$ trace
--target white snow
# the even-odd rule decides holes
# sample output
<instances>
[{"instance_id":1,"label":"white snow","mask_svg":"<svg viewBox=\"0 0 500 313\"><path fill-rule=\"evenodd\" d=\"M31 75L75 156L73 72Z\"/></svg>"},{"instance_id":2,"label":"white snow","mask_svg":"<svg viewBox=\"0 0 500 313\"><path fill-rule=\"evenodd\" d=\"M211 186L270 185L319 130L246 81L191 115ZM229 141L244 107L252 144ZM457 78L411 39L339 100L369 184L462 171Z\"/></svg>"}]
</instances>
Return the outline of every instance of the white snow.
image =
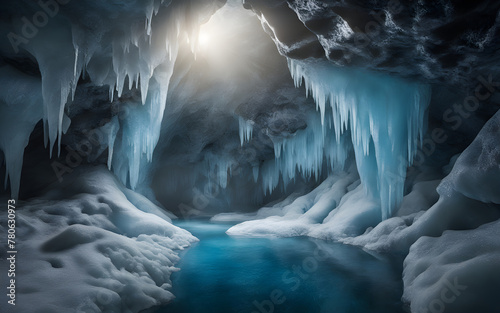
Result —
<instances>
[{"instance_id":1,"label":"white snow","mask_svg":"<svg viewBox=\"0 0 500 313\"><path fill-rule=\"evenodd\" d=\"M498 162L500 155L498 132L500 128L500 110L483 128L474 141L457 159L451 172L443 181L438 189L441 196L440 202L423 215L415 226L423 230L419 239L412 245L405 261L404 276L405 289L404 298L411 303L412 312L422 312L426 309L457 313L468 312L496 312L500 310L500 306L495 298L500 287L500 245L498 241L500 233L500 209L492 204L498 204L498 186L500 186L500 166ZM435 211L448 201L455 205L446 212L442 207L437 217ZM474 229L473 228L491 220L498 220ZM425 237L422 235L438 237Z\"/></svg>"},{"instance_id":2,"label":"white snow","mask_svg":"<svg viewBox=\"0 0 500 313\"><path fill-rule=\"evenodd\" d=\"M188 232L173 225L161 210L145 198L125 188L104 166L92 167L83 166L64 177L64 181L49 188L41 198L18 203L17 218L17 234L20 239L17 244L17 299L15 312L137 312L172 300L170 274L178 269L174 265L179 259L177 251L184 249L197 239ZM131 203L141 205L140 210Z\"/></svg>"},{"instance_id":3,"label":"white snow","mask_svg":"<svg viewBox=\"0 0 500 313\"><path fill-rule=\"evenodd\" d=\"M474 230L460 231L446 231L439 237L422 237L411 247L410 252L405 261L403 276L405 286L403 298L410 303L412 312L432 312L455 313L482 312L500 312L500 305L497 299L500 282L500 243L498 239L500 235L500 222L496 221L482 226Z\"/></svg>"},{"instance_id":4,"label":"white snow","mask_svg":"<svg viewBox=\"0 0 500 313\"><path fill-rule=\"evenodd\" d=\"M262 208L255 214L225 214L217 215L211 220L216 221L239 221L247 219L244 223L235 225L226 232L230 235L245 236L277 236L281 237L302 236L308 236L326 239L337 239L361 234L369 227L374 226L381 220L379 203L374 199L367 197L361 184L355 168L351 168L349 172L343 172L336 174L332 174L316 188L308 194L298 197L290 203L288 199L271 207Z\"/></svg>"}]
</instances>

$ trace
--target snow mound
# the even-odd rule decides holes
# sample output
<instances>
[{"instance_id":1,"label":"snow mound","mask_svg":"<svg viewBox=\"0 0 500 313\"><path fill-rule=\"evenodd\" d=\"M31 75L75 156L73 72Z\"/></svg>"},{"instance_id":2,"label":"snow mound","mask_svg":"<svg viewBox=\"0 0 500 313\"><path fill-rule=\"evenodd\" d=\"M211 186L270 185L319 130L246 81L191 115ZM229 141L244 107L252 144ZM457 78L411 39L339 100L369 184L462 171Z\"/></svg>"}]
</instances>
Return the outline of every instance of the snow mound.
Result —
<instances>
[{"instance_id":1,"label":"snow mound","mask_svg":"<svg viewBox=\"0 0 500 313\"><path fill-rule=\"evenodd\" d=\"M171 224L168 217L152 204L143 197L132 195L133 191L123 192L125 188L104 166L94 167L82 167L66 177L63 183L51 186L41 198L19 203L17 211L17 230L19 238L17 259L18 269L16 275L18 300L14 312L137 312L172 300L170 274L178 270L174 265L179 259L176 251L184 249L197 240L190 233ZM134 206L128 198L140 199L147 212L142 211Z\"/></svg>"},{"instance_id":2,"label":"snow mound","mask_svg":"<svg viewBox=\"0 0 500 313\"><path fill-rule=\"evenodd\" d=\"M500 287L500 270L498 263L500 256L500 245L498 238L500 234L499 207L498 188L500 181L498 160L500 156L498 132L500 125L500 112L497 113L483 128L474 141L458 158L451 172L443 181L438 189L441 196L440 202L455 202L454 210L449 210L448 216L453 216L444 219L445 224L434 216L422 220L427 223L421 225L427 226L426 235L441 235L436 233L444 228L458 230L445 232L438 238L422 237L413 244L405 261L404 276L405 289L404 299L410 302L412 311L419 312L426 310L457 313L468 312L500 312L500 306L496 300L497 292ZM471 224L477 226L489 220L496 221L471 230L462 230ZM429 227L434 227L433 231L429 231Z\"/></svg>"},{"instance_id":3,"label":"snow mound","mask_svg":"<svg viewBox=\"0 0 500 313\"><path fill-rule=\"evenodd\" d=\"M255 214L224 214L215 216L212 220L217 221L240 221L248 218L245 222L234 226L226 232L230 235L258 237L263 236L277 236L281 237L308 236L325 239L335 239L362 234L367 228L375 225L380 222L380 205L378 201L367 196L354 167L351 167L350 171L330 175L327 179L311 192L296 199L287 205L288 199L284 203L269 207L262 208Z\"/></svg>"},{"instance_id":4,"label":"snow mound","mask_svg":"<svg viewBox=\"0 0 500 313\"><path fill-rule=\"evenodd\" d=\"M422 237L411 247L410 252L405 261L403 276L405 286L403 298L410 303L412 312L442 312L457 313L480 312L500 312L500 304L496 299L500 285L500 268L497 263L500 258L500 243L498 239L500 235L500 222L497 221L480 227L474 230L462 231L446 231L440 238Z\"/></svg>"}]
</instances>

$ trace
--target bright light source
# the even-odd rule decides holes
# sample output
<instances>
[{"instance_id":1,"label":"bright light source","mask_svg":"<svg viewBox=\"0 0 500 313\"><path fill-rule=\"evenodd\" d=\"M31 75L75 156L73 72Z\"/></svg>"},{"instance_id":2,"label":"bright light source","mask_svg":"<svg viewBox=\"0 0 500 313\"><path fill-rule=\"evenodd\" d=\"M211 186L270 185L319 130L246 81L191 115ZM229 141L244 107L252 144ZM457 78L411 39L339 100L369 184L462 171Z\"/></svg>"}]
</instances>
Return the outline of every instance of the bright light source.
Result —
<instances>
[{"instance_id":1,"label":"bright light source","mask_svg":"<svg viewBox=\"0 0 500 313\"><path fill-rule=\"evenodd\" d=\"M255 14L242 8L241 4L241 0L228 0L225 6L212 15L208 21L200 26L194 48L196 59L202 65L219 79L229 76L233 79L240 77L245 73L252 72L248 67L258 63L258 59L264 57L260 48L263 44L266 48L269 43L269 38L262 29L261 24Z\"/></svg>"},{"instance_id":2,"label":"bright light source","mask_svg":"<svg viewBox=\"0 0 500 313\"><path fill-rule=\"evenodd\" d=\"M200 46L202 48L207 46L211 41L211 37L209 31L205 28L207 27L201 27L199 33L198 42Z\"/></svg>"}]
</instances>

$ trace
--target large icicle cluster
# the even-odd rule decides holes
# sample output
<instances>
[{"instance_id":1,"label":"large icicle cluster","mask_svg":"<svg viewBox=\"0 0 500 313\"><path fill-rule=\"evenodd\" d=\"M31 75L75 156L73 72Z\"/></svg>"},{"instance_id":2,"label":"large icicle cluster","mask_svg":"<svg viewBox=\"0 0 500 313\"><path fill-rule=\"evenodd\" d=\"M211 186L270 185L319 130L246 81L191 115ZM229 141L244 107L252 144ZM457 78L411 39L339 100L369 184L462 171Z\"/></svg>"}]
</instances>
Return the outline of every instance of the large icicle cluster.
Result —
<instances>
[{"instance_id":1,"label":"large icicle cluster","mask_svg":"<svg viewBox=\"0 0 500 313\"><path fill-rule=\"evenodd\" d=\"M271 193L278 185L281 177L284 187L296 179L297 174L306 179L319 179L323 171L326 170L330 173L337 169L342 170L347 159L351 149L346 140L349 134L343 134L337 137L333 127L331 115L325 119L325 127L323 127L320 118L317 114L311 114L307 121L308 127L301 131L296 132L292 137L286 138L273 138L274 145L275 159L264 163L260 172L264 193Z\"/></svg>"},{"instance_id":2,"label":"large icicle cluster","mask_svg":"<svg viewBox=\"0 0 500 313\"><path fill-rule=\"evenodd\" d=\"M289 68L297 88L304 82L307 94L311 94L315 101L321 117L322 129L332 127L337 141L340 141L343 133L349 131L354 149L359 174L367 193L381 201L382 218L387 219L402 200L406 169L411 164L418 147L418 142L423 136L425 125L425 113L430 100L430 90L428 86L381 74L359 69L340 68L328 63L308 60L299 61L289 59ZM315 144L308 142L303 148L310 154L317 154ZM327 108L331 109L332 124L325 117ZM311 142L322 141L322 136L316 137ZM318 127L318 125L311 125L308 127Z\"/></svg>"},{"instance_id":3,"label":"large icicle cluster","mask_svg":"<svg viewBox=\"0 0 500 313\"><path fill-rule=\"evenodd\" d=\"M39 67L41 75L41 87L29 88L33 84L27 80L20 83L28 89L26 106L31 106L37 99L44 125L45 144L49 146L51 156L56 141L60 152L61 135L69 123L65 112L69 110L80 78L88 78L95 86L109 86L110 102L116 96L120 97L125 88L137 88L141 94L141 101L123 101L119 119L113 119L106 128L110 131L108 141L110 155L108 164L120 178L134 189L139 181L139 169L143 160L151 161L154 148L158 142L169 83L181 40L190 41L193 52L196 47L199 24L211 10L200 10L193 0L188 3L181 1L148 0L144 1L133 0L124 5L106 2L74 1L57 7L47 24L36 29L36 35L29 39L12 45L15 51L33 56ZM23 1L25 12L9 12L12 16L11 34L23 34L22 23L14 22L40 10L36 3ZM17 197L21 164L14 164L9 160L7 164L7 172L10 177L12 196ZM18 158L22 153L6 144L1 146L6 157L15 154ZM9 97L2 106L4 111L17 106L18 98ZM23 139L23 149L36 120L30 124ZM24 116L17 114L16 120L23 125ZM2 81L7 78L2 71Z\"/></svg>"},{"instance_id":4,"label":"large icicle cluster","mask_svg":"<svg viewBox=\"0 0 500 313\"><path fill-rule=\"evenodd\" d=\"M328 174L343 168L350 153L354 150L355 160L364 189L370 198L380 203L381 219L387 219L402 201L407 168L412 162L426 127L425 115L430 99L430 86L382 74L360 69L340 68L325 62L308 60L299 61L288 59L289 68L297 88L305 83L306 95L311 94L316 103L318 113L311 114L307 120L307 128L298 132L287 138L273 137L275 158L253 168L255 182L260 178L264 193L270 193L281 183L285 187L299 175L306 179L319 178L326 169ZM247 135L247 122L240 119L240 137L242 144L250 139Z\"/></svg>"}]
</instances>

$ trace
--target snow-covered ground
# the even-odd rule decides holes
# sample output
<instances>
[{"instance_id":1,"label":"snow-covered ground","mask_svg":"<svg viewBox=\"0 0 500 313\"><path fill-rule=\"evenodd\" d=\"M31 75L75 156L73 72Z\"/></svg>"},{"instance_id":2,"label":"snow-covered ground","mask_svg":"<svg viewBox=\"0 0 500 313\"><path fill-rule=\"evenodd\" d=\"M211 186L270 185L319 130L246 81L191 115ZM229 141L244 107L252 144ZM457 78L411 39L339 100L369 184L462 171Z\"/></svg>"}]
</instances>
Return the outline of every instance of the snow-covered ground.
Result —
<instances>
[{"instance_id":1,"label":"snow-covered ground","mask_svg":"<svg viewBox=\"0 0 500 313\"><path fill-rule=\"evenodd\" d=\"M172 225L169 217L158 207L142 196L125 188L105 166L87 167L79 168L69 175L65 176L63 181L48 188L42 197L17 203L17 270L16 274L17 298L13 312L86 312L137 312L172 300L170 274L177 270L175 264L179 259L178 252L198 240L187 231ZM4 228L6 219L1 219Z\"/></svg>"}]
</instances>

